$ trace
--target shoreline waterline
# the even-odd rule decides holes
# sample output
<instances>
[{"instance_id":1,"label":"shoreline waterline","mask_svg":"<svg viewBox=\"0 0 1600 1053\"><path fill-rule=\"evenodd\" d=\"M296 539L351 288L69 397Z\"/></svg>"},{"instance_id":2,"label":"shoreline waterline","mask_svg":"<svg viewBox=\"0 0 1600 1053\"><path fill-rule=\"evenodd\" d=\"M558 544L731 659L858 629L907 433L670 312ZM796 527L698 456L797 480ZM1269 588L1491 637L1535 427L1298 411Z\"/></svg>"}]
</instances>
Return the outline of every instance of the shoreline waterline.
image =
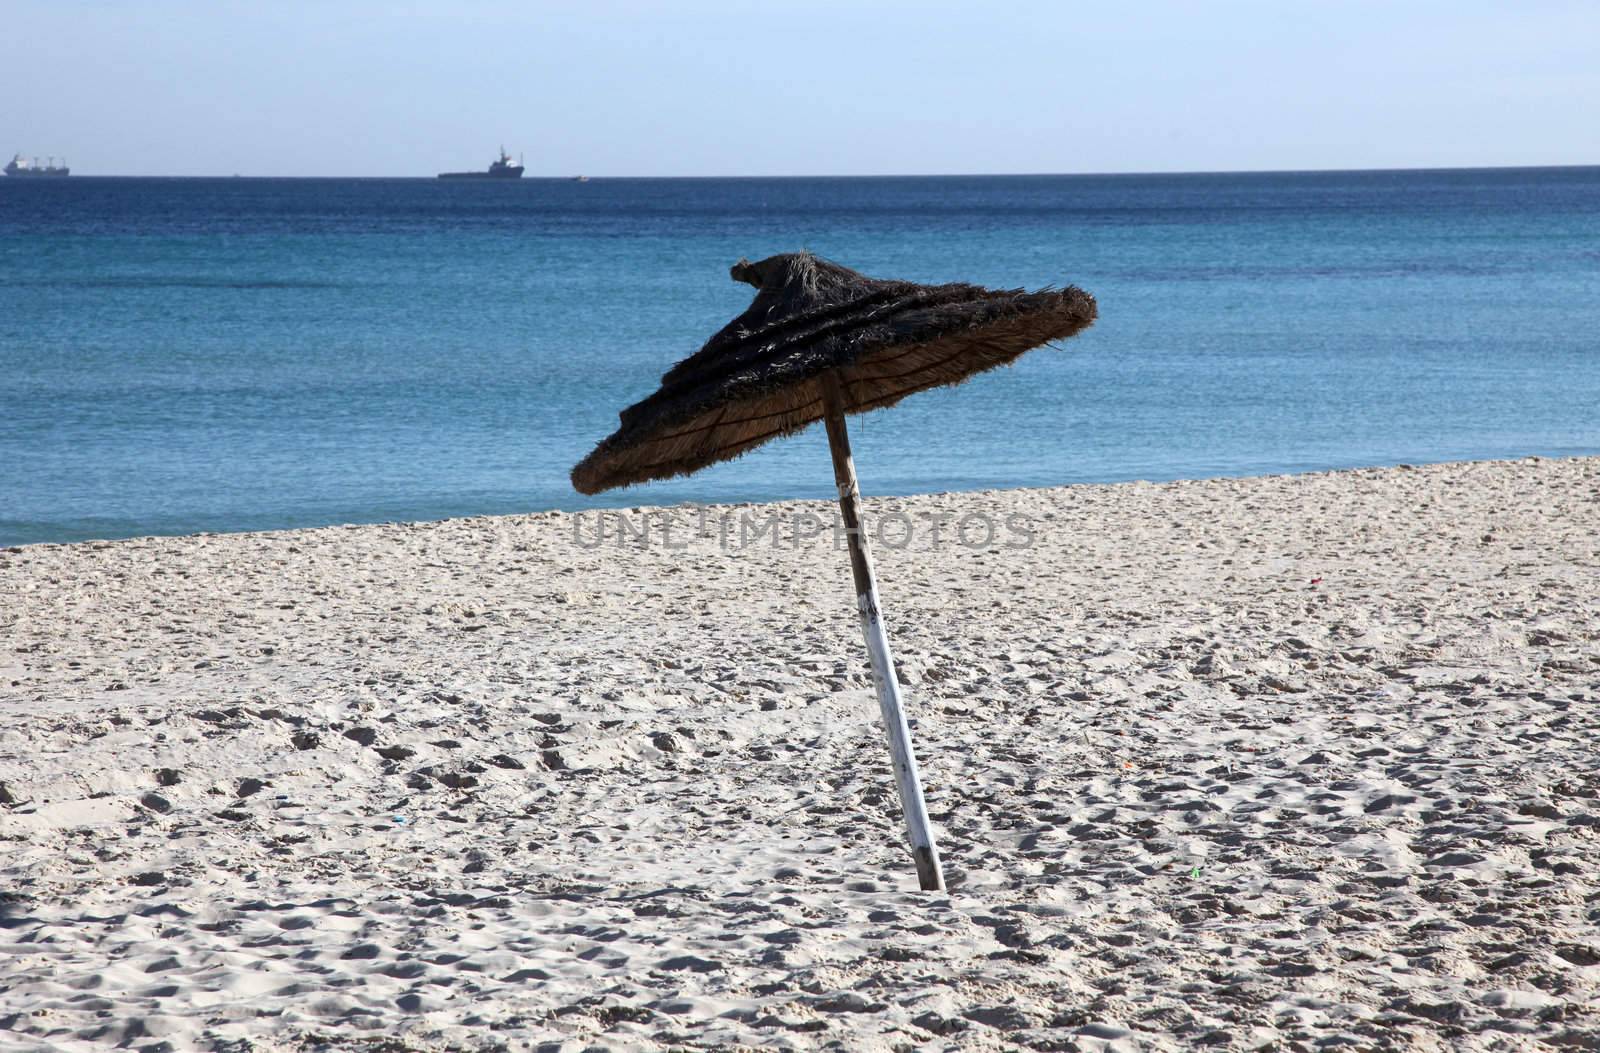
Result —
<instances>
[{"instance_id":1,"label":"shoreline waterline","mask_svg":"<svg viewBox=\"0 0 1600 1053\"><path fill-rule=\"evenodd\" d=\"M0 551L173 539L288 534L373 527L427 527L451 523L565 517L574 523L574 537L608 520L655 516L715 518L722 534L739 521L733 514L761 508L781 519L786 509L809 515L835 508L832 498L820 495L745 501L680 502L657 504L625 500L615 491L600 501L583 507L476 513L424 519L345 520L259 529L218 530L84 537L61 541L28 541L5 543L0 535ZM1104 490L1125 487L1158 487L1231 481L1237 482L1481 465L1507 465L1594 460L1600 457L1600 450L1582 453L1407 462L1237 475L1231 474L1073 482L1051 485L971 488L910 493L869 493L862 496L868 504L986 497L1003 504L1007 496L1054 491ZM629 524L619 528L637 535L640 525Z\"/></svg>"}]
</instances>

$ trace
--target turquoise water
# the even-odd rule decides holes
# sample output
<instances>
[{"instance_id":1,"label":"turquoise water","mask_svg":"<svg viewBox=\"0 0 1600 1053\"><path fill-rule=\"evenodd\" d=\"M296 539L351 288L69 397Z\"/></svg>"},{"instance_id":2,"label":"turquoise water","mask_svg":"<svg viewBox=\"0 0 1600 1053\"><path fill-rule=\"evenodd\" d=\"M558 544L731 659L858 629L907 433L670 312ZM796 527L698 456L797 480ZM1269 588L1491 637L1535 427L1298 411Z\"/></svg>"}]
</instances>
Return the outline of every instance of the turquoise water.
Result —
<instances>
[{"instance_id":1,"label":"turquoise water","mask_svg":"<svg viewBox=\"0 0 1600 1053\"><path fill-rule=\"evenodd\" d=\"M1243 474L1452 459L1600 453L1600 168L1226 175L447 183L421 180L85 179L0 183L0 544L688 501L741 501L831 494L829 456L817 430L687 478L585 499L570 490L566 472L662 374L748 304L750 290L727 279L730 262L805 247L876 276L1010 286L1077 283L1098 296L1102 320L1083 336L954 390L927 393L853 423L858 466L869 494Z\"/></svg>"}]
</instances>

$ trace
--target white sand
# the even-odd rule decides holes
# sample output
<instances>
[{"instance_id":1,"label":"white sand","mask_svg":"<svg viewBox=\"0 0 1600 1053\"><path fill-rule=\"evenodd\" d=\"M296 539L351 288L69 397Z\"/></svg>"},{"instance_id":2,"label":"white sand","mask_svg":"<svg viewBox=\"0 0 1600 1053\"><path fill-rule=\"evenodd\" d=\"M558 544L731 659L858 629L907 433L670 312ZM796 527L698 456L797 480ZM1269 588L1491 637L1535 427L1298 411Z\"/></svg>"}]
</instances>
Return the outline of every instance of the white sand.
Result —
<instances>
[{"instance_id":1,"label":"white sand","mask_svg":"<svg viewBox=\"0 0 1600 1053\"><path fill-rule=\"evenodd\" d=\"M878 514L1022 514L1035 534L1031 548L1006 531L986 551L943 537L877 548L890 630L905 670L929 801L954 887L947 895L916 892L854 616L849 568L828 536L798 547L722 549L713 533L681 551L658 536L599 549L574 544L573 518L562 514L0 551L0 1049L1327 1048L1593 1049L1600 1040L1600 459L1513 462L1151 485L1070 488L869 502ZM672 545L687 540L693 514L677 511Z\"/></svg>"}]
</instances>

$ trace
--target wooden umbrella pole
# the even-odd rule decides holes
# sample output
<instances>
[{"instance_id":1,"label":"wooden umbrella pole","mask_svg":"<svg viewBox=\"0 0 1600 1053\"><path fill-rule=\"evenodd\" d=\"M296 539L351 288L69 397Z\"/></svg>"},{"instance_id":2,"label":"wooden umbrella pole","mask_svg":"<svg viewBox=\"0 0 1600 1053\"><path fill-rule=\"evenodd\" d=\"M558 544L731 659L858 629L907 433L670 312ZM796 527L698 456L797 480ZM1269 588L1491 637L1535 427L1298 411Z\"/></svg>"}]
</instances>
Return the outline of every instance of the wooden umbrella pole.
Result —
<instances>
[{"instance_id":1,"label":"wooden umbrella pole","mask_svg":"<svg viewBox=\"0 0 1600 1053\"><path fill-rule=\"evenodd\" d=\"M944 889L942 868L931 830L890 646L882 621L866 531L861 525L860 498L845 422L845 397L837 371L830 371L821 377L826 426L843 520L846 530L860 618L869 654L882 720L887 734L901 803L922 890Z\"/></svg>"}]
</instances>

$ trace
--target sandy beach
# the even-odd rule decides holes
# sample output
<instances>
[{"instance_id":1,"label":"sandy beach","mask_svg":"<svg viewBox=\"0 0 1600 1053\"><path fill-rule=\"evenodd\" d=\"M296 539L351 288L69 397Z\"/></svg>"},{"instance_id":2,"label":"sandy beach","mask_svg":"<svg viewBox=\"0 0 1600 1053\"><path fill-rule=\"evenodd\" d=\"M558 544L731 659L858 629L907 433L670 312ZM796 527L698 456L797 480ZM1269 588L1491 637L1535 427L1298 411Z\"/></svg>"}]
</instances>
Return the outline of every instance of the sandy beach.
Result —
<instances>
[{"instance_id":1,"label":"sandy beach","mask_svg":"<svg viewBox=\"0 0 1600 1053\"><path fill-rule=\"evenodd\" d=\"M919 893L906 849L843 554L825 503L622 512L608 521L563 513L0 550L0 1049L34 1050L839 1049L1600 1049L1600 458L1469 463L1272 477L869 499L882 592L951 889Z\"/></svg>"}]
</instances>

